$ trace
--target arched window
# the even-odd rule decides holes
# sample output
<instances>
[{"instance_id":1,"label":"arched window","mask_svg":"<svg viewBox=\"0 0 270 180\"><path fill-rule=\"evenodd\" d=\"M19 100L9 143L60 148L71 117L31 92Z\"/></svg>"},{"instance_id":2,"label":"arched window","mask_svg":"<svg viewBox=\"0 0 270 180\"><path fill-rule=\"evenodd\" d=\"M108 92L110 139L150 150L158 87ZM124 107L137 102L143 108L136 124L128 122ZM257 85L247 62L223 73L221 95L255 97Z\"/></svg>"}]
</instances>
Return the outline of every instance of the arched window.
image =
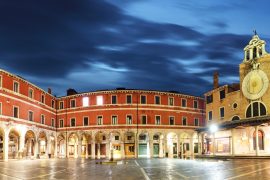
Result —
<instances>
[{"instance_id":1,"label":"arched window","mask_svg":"<svg viewBox=\"0 0 270 180\"><path fill-rule=\"evenodd\" d=\"M240 120L239 116L233 116L232 121L239 120Z\"/></svg>"},{"instance_id":2,"label":"arched window","mask_svg":"<svg viewBox=\"0 0 270 180\"><path fill-rule=\"evenodd\" d=\"M250 104L247 109L246 114L246 118L253 117L262 116L266 115L266 108L263 103L259 102L254 102Z\"/></svg>"},{"instance_id":3,"label":"arched window","mask_svg":"<svg viewBox=\"0 0 270 180\"><path fill-rule=\"evenodd\" d=\"M246 52L246 59L249 60L250 58L250 53L248 49Z\"/></svg>"},{"instance_id":4,"label":"arched window","mask_svg":"<svg viewBox=\"0 0 270 180\"><path fill-rule=\"evenodd\" d=\"M263 131L259 130L258 133L258 142L259 150L264 150L264 135ZM253 149L256 150L256 131L254 131L253 136Z\"/></svg>"}]
</instances>

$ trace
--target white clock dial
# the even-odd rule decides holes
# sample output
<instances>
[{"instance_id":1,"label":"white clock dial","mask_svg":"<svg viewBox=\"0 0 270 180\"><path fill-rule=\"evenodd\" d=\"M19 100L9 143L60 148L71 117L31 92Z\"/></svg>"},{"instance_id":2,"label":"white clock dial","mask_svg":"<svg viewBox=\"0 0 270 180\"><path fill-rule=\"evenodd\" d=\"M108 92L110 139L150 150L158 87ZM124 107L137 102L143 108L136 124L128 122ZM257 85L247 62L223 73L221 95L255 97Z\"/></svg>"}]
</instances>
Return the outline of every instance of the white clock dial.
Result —
<instances>
[{"instance_id":1,"label":"white clock dial","mask_svg":"<svg viewBox=\"0 0 270 180\"><path fill-rule=\"evenodd\" d=\"M242 91L245 97L249 99L254 100L259 98L262 97L268 88L269 81L266 74L261 70L253 70L246 75L242 83Z\"/></svg>"}]
</instances>

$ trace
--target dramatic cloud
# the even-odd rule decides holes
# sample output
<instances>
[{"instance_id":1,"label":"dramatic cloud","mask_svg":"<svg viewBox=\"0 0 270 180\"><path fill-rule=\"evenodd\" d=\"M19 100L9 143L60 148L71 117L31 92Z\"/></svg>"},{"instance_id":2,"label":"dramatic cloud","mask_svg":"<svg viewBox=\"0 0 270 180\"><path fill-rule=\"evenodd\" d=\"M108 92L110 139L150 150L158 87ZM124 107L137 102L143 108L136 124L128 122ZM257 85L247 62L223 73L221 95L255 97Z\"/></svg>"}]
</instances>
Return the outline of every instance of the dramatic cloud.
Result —
<instances>
[{"instance_id":1,"label":"dramatic cloud","mask_svg":"<svg viewBox=\"0 0 270 180\"><path fill-rule=\"evenodd\" d=\"M74 88L81 92L102 89L110 89L118 87L141 89L172 90L189 94L200 95L211 88L212 75L215 70L219 71L222 77L230 83L237 81L238 73L238 66L243 56L242 50L251 38L251 29L246 29L245 35L236 31L231 27L234 22L230 18L234 17L229 13L236 10L239 4L229 3L202 4L194 7L194 2L164 1L126 1L122 0L106 1L101 0L89 1L60 0L56 1L11 1L2 2L0 8L0 56L1 68L22 76L45 89L51 86L57 95L64 95L66 88ZM269 35L262 31L263 37L269 40ZM244 8L239 7L239 12L246 12ZM220 11L228 13L219 17ZM245 7L252 7L249 2Z\"/></svg>"}]
</instances>

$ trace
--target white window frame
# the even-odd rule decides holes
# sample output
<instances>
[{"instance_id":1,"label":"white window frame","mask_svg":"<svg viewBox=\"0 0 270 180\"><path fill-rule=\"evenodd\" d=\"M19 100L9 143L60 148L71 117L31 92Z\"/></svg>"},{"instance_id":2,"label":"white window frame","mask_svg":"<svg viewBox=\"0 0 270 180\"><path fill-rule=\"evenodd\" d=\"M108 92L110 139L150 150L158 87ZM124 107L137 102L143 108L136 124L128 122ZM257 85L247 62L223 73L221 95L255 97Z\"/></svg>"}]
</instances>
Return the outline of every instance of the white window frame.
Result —
<instances>
[{"instance_id":1,"label":"white window frame","mask_svg":"<svg viewBox=\"0 0 270 180\"><path fill-rule=\"evenodd\" d=\"M131 114L127 114L126 117L126 123L127 125L131 125L133 124L133 116ZM127 117L130 116L131 116L131 123L129 124L128 121Z\"/></svg>"},{"instance_id":2,"label":"white window frame","mask_svg":"<svg viewBox=\"0 0 270 180\"><path fill-rule=\"evenodd\" d=\"M54 108L55 108L55 100L52 99L51 102L51 107Z\"/></svg>"},{"instance_id":3,"label":"white window frame","mask_svg":"<svg viewBox=\"0 0 270 180\"><path fill-rule=\"evenodd\" d=\"M77 118L74 117L70 118L70 127L76 127L76 119ZM72 126L72 122L73 118L75 121L75 126Z\"/></svg>"},{"instance_id":4,"label":"white window frame","mask_svg":"<svg viewBox=\"0 0 270 180\"><path fill-rule=\"evenodd\" d=\"M0 88L2 88L3 84L3 77L4 76L0 75Z\"/></svg>"},{"instance_id":5,"label":"white window frame","mask_svg":"<svg viewBox=\"0 0 270 180\"><path fill-rule=\"evenodd\" d=\"M13 92L18 93L20 93L20 83L19 82L14 80L13 83ZM15 91L15 83L19 84L18 85L18 91Z\"/></svg>"},{"instance_id":6,"label":"white window frame","mask_svg":"<svg viewBox=\"0 0 270 180\"><path fill-rule=\"evenodd\" d=\"M111 95L111 104L117 104L118 102L117 95ZM113 103L113 97L117 98L115 99L116 101L117 102Z\"/></svg>"},{"instance_id":7,"label":"white window frame","mask_svg":"<svg viewBox=\"0 0 270 180\"><path fill-rule=\"evenodd\" d=\"M60 119L59 122L59 128L63 128L64 126L64 119ZM63 126L61 126L61 120L63 122Z\"/></svg>"},{"instance_id":8,"label":"white window frame","mask_svg":"<svg viewBox=\"0 0 270 180\"><path fill-rule=\"evenodd\" d=\"M188 120L186 116L183 116L182 118L182 126L188 126ZM184 121L184 117L186 120L186 124L183 123Z\"/></svg>"},{"instance_id":9,"label":"white window frame","mask_svg":"<svg viewBox=\"0 0 270 180\"><path fill-rule=\"evenodd\" d=\"M59 101L59 108L57 109L61 109L59 110L64 109L64 101ZM62 109L61 107L61 102L63 105Z\"/></svg>"},{"instance_id":10,"label":"white window frame","mask_svg":"<svg viewBox=\"0 0 270 180\"><path fill-rule=\"evenodd\" d=\"M45 125L46 123L46 119L44 114L41 114L41 116L40 123ZM42 123L42 117L44 117L44 123Z\"/></svg>"},{"instance_id":11,"label":"white window frame","mask_svg":"<svg viewBox=\"0 0 270 180\"><path fill-rule=\"evenodd\" d=\"M111 124L114 125L118 125L118 116L116 115L112 115L111 118ZM113 123L113 117L116 117L116 123Z\"/></svg>"},{"instance_id":12,"label":"white window frame","mask_svg":"<svg viewBox=\"0 0 270 180\"><path fill-rule=\"evenodd\" d=\"M187 107L187 99L185 98L181 98L181 107ZM185 102L185 106L183 106L183 99Z\"/></svg>"},{"instance_id":13,"label":"white window frame","mask_svg":"<svg viewBox=\"0 0 270 180\"><path fill-rule=\"evenodd\" d=\"M0 102L0 115L2 115L2 102Z\"/></svg>"},{"instance_id":14,"label":"white window frame","mask_svg":"<svg viewBox=\"0 0 270 180\"><path fill-rule=\"evenodd\" d=\"M55 119L53 118L51 118L51 126L54 127L55 127Z\"/></svg>"},{"instance_id":15,"label":"white window frame","mask_svg":"<svg viewBox=\"0 0 270 180\"><path fill-rule=\"evenodd\" d=\"M19 114L20 111L18 106L13 106L13 118L19 118L21 116L19 115L20 113ZM14 117L14 108L17 108L18 110L18 117Z\"/></svg>"},{"instance_id":16,"label":"white window frame","mask_svg":"<svg viewBox=\"0 0 270 180\"><path fill-rule=\"evenodd\" d=\"M142 125L147 125L147 119L148 119L146 114L142 114L141 117L141 122L140 124ZM142 117L145 116L146 118L146 123L144 124L142 122L143 122L143 118Z\"/></svg>"},{"instance_id":17,"label":"white window frame","mask_svg":"<svg viewBox=\"0 0 270 180\"><path fill-rule=\"evenodd\" d=\"M104 99L102 95L98 95L97 97L96 95L96 104L97 106L101 106L104 105Z\"/></svg>"},{"instance_id":18,"label":"white window frame","mask_svg":"<svg viewBox=\"0 0 270 180\"><path fill-rule=\"evenodd\" d=\"M89 99L89 98L90 97L86 96L82 98L82 107L89 107L89 101L90 103Z\"/></svg>"},{"instance_id":19,"label":"white window frame","mask_svg":"<svg viewBox=\"0 0 270 180\"><path fill-rule=\"evenodd\" d=\"M193 100L193 108L195 109L199 109L199 104L198 100ZM195 107L195 101L197 103L197 107Z\"/></svg>"},{"instance_id":20,"label":"white window frame","mask_svg":"<svg viewBox=\"0 0 270 180\"><path fill-rule=\"evenodd\" d=\"M200 126L198 125L200 125L199 120L199 118L194 118L194 126ZM196 119L198 123L197 125L196 124Z\"/></svg>"},{"instance_id":21,"label":"white window frame","mask_svg":"<svg viewBox=\"0 0 270 180\"><path fill-rule=\"evenodd\" d=\"M155 105L161 105L161 96L159 95L155 95ZM157 104L156 99L156 97L159 97L159 104Z\"/></svg>"},{"instance_id":22,"label":"white window frame","mask_svg":"<svg viewBox=\"0 0 270 180\"><path fill-rule=\"evenodd\" d=\"M168 106L173 106L175 105L174 97L168 97ZM170 103L170 99L174 100L173 101L172 105Z\"/></svg>"},{"instance_id":23,"label":"white window frame","mask_svg":"<svg viewBox=\"0 0 270 180\"><path fill-rule=\"evenodd\" d=\"M145 104L147 104L147 95L143 95L145 94L141 95L140 96L140 104L142 104L142 100L141 102L142 98L141 100L142 96L145 96Z\"/></svg>"},{"instance_id":24,"label":"white window frame","mask_svg":"<svg viewBox=\"0 0 270 180\"><path fill-rule=\"evenodd\" d=\"M83 116L83 126L84 126L89 126L89 116ZM85 119L86 117L88 120L88 124L86 125L85 124L84 118Z\"/></svg>"},{"instance_id":25,"label":"white window frame","mask_svg":"<svg viewBox=\"0 0 270 180\"><path fill-rule=\"evenodd\" d=\"M72 98L74 99L70 99L70 108L76 108L76 99ZM72 103L74 100L74 107L72 107Z\"/></svg>"},{"instance_id":26,"label":"white window frame","mask_svg":"<svg viewBox=\"0 0 270 180\"><path fill-rule=\"evenodd\" d=\"M162 125L161 124L161 115L155 115L155 125ZM160 119L159 120L159 124L157 122L157 117L159 117Z\"/></svg>"},{"instance_id":27,"label":"white window frame","mask_svg":"<svg viewBox=\"0 0 270 180\"><path fill-rule=\"evenodd\" d=\"M132 94L126 94L126 104L133 104L132 98ZM131 96L131 103L128 103L127 101L127 97L130 96Z\"/></svg>"},{"instance_id":28,"label":"white window frame","mask_svg":"<svg viewBox=\"0 0 270 180\"><path fill-rule=\"evenodd\" d=\"M223 106L219 108L219 111L220 119L224 119L225 115L225 107ZM221 111L222 107L223 109L224 113L223 111L224 115L223 117L221 117Z\"/></svg>"},{"instance_id":29,"label":"white window frame","mask_svg":"<svg viewBox=\"0 0 270 180\"><path fill-rule=\"evenodd\" d=\"M29 87L28 92L28 96L29 98L34 99L34 89ZM32 96L31 98L30 93L32 90Z\"/></svg>"},{"instance_id":30,"label":"white window frame","mask_svg":"<svg viewBox=\"0 0 270 180\"><path fill-rule=\"evenodd\" d=\"M97 125L103 125L103 115L97 115ZM101 117L101 123L99 123L99 117Z\"/></svg>"},{"instance_id":31,"label":"white window frame","mask_svg":"<svg viewBox=\"0 0 270 180\"><path fill-rule=\"evenodd\" d=\"M169 116L169 125L175 125L175 116L171 116ZM172 117L174 122L173 124L170 124L170 118Z\"/></svg>"},{"instance_id":32,"label":"white window frame","mask_svg":"<svg viewBox=\"0 0 270 180\"><path fill-rule=\"evenodd\" d=\"M41 103L45 104L46 100L45 98L45 94L42 93L41 96L41 100L40 98ZM43 100L44 98L44 102L42 102L42 97L44 97Z\"/></svg>"},{"instance_id":33,"label":"white window frame","mask_svg":"<svg viewBox=\"0 0 270 180\"><path fill-rule=\"evenodd\" d=\"M34 121L34 112L30 110L28 112L28 120L30 121ZM30 116L29 118L30 112L32 112L32 120L30 120Z\"/></svg>"}]
</instances>

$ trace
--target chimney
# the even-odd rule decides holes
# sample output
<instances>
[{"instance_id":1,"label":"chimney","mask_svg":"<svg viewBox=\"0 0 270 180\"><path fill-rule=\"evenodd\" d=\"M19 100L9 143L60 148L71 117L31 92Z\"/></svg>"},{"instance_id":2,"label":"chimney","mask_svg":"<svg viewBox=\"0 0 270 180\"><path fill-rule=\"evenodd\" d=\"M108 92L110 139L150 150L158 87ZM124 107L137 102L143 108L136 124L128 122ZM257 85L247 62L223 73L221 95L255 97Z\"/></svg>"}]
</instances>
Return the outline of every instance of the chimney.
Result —
<instances>
[{"instance_id":1,"label":"chimney","mask_svg":"<svg viewBox=\"0 0 270 180\"><path fill-rule=\"evenodd\" d=\"M214 71L213 80L213 88L215 89L219 87L219 75L217 71L215 73Z\"/></svg>"},{"instance_id":2,"label":"chimney","mask_svg":"<svg viewBox=\"0 0 270 180\"><path fill-rule=\"evenodd\" d=\"M71 89L71 88L67 90L67 96L78 94L77 93L75 89Z\"/></svg>"},{"instance_id":3,"label":"chimney","mask_svg":"<svg viewBox=\"0 0 270 180\"><path fill-rule=\"evenodd\" d=\"M48 93L51 94L52 94L52 92L51 88L48 88Z\"/></svg>"}]
</instances>

